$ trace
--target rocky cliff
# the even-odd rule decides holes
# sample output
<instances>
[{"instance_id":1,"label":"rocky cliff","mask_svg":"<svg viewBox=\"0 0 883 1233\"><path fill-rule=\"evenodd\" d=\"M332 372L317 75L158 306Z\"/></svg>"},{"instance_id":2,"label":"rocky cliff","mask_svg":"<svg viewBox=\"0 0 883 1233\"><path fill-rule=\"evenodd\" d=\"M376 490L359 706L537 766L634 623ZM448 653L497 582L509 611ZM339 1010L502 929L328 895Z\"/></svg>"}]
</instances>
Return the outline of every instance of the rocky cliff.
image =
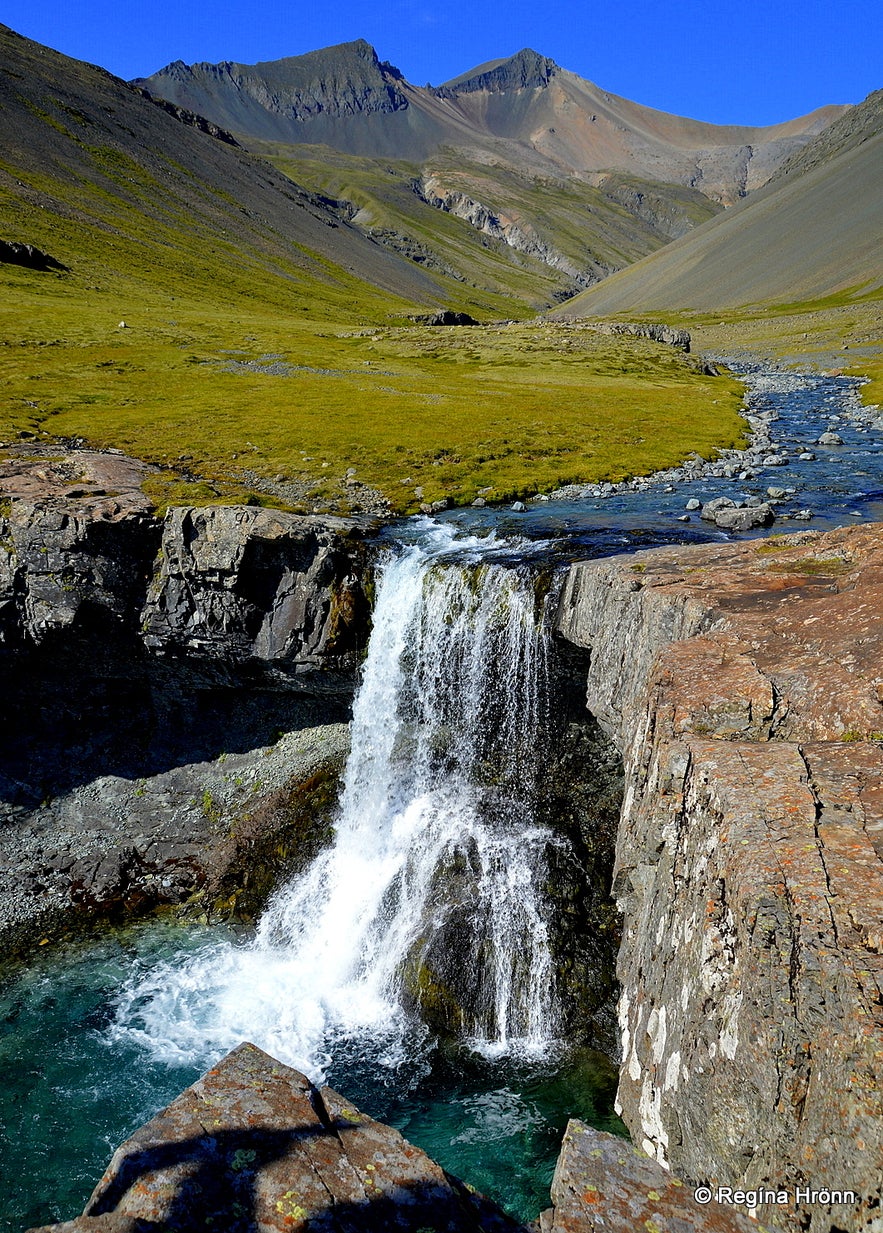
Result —
<instances>
[{"instance_id":1,"label":"rocky cliff","mask_svg":"<svg viewBox=\"0 0 883 1233\"><path fill-rule=\"evenodd\" d=\"M883 536L879 527L858 527L823 535L806 533L756 543L661 550L572 567L561 602L558 625L567 638L591 651L587 704L624 753L626 788L617 846L615 892L625 918L619 962L622 1063L618 1100L625 1122L648 1153L698 1183L784 1192L788 1200L758 1205L760 1220L810 1230L879 1230L883 1125L879 1080L883 1055L883 793L883 682L882 669Z\"/></svg>"},{"instance_id":2,"label":"rocky cliff","mask_svg":"<svg viewBox=\"0 0 883 1233\"><path fill-rule=\"evenodd\" d=\"M4 681L0 767L0 824L5 828L0 878L0 937L6 949L33 944L41 935L67 928L78 914L120 915L190 900L200 912L222 903L252 910L291 861L308 858L326 827L332 784L347 749L346 722L360 649L368 636L369 607L364 588L369 568L361 530L351 521L301 517L251 506L170 510L164 519L154 516L139 486L144 466L119 454L26 446L0 458L0 658Z\"/></svg>"}]
</instances>

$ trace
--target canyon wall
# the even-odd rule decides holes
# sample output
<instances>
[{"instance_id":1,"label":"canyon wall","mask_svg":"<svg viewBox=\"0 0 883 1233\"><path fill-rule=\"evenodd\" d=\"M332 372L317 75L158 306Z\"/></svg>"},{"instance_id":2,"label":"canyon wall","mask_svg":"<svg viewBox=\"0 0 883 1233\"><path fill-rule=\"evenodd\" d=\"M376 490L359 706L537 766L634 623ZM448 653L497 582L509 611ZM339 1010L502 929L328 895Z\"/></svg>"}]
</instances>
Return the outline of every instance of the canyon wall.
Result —
<instances>
[{"instance_id":1,"label":"canyon wall","mask_svg":"<svg viewBox=\"0 0 883 1233\"><path fill-rule=\"evenodd\" d=\"M587 705L623 751L626 787L618 838L614 891L624 916L619 962L622 1063L618 1103L637 1144L695 1183L787 1192L787 1203L759 1205L760 1221L811 1230L879 1230L883 1121L880 1091L883 1056L883 655L883 537L879 527L865 526L824 534L805 533L749 543L663 549L571 567L557 620L561 634L590 652Z\"/></svg>"},{"instance_id":2,"label":"canyon wall","mask_svg":"<svg viewBox=\"0 0 883 1233\"><path fill-rule=\"evenodd\" d=\"M0 467L0 581L0 663L4 684L0 765L0 820L4 839L0 867L0 942L6 952L26 948L73 926L77 917L123 917L165 904L189 904L194 912L256 911L274 883L327 839L334 786L348 747L347 725L356 669L369 629L369 563L359 522L305 517L252 506L171 509L165 518L154 517L140 487L142 465L119 454L33 447Z\"/></svg>"}]
</instances>

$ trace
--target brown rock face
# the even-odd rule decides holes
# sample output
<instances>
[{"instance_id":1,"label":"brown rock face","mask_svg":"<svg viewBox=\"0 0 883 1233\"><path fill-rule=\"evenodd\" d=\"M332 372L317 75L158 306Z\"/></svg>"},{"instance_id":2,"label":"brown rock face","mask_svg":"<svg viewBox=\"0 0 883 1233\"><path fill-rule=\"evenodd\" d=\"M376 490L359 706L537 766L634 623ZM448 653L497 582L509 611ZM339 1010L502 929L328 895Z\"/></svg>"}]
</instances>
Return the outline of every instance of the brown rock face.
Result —
<instances>
[{"instance_id":1,"label":"brown rock face","mask_svg":"<svg viewBox=\"0 0 883 1233\"><path fill-rule=\"evenodd\" d=\"M572 567L558 619L563 634L591 651L587 703L624 751L626 790L618 841L615 892L625 916L619 964L623 1061L618 1099L626 1122L643 1148L696 1182L789 1191L790 1206L760 1205L760 1220L810 1229L880 1229L883 1042L883 746L883 529L868 525L826 534L802 534L760 543L663 550Z\"/></svg>"},{"instance_id":2,"label":"brown rock face","mask_svg":"<svg viewBox=\"0 0 883 1233\"><path fill-rule=\"evenodd\" d=\"M173 1233L212 1227L225 1233L293 1233L303 1230L326 1230L330 1233L397 1230L412 1233L430 1229L439 1233L527 1233L493 1204L448 1174L394 1130L373 1121L328 1087L317 1090L302 1074L278 1062L250 1044L242 1044L124 1143L116 1152L80 1218L54 1227L56 1233L131 1233L145 1228Z\"/></svg>"},{"instance_id":3,"label":"brown rock face","mask_svg":"<svg viewBox=\"0 0 883 1233\"><path fill-rule=\"evenodd\" d=\"M540 1233L624 1233L644 1229L654 1233L757 1233L757 1226L737 1209L714 1201L698 1202L690 1188L664 1168L620 1138L595 1130L574 1118L568 1124L551 1186L552 1209L540 1216Z\"/></svg>"}]
</instances>

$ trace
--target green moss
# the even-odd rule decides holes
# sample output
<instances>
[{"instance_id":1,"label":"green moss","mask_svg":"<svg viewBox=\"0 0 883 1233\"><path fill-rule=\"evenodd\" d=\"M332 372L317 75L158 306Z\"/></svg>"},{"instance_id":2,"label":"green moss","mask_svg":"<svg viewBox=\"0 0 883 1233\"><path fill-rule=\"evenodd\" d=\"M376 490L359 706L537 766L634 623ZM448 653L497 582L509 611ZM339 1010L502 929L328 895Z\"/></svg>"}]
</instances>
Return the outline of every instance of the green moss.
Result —
<instances>
[{"instance_id":1,"label":"green moss","mask_svg":"<svg viewBox=\"0 0 883 1233\"><path fill-rule=\"evenodd\" d=\"M771 563L769 568L775 572L797 573L808 576L836 577L847 573L851 568L851 562L838 556L825 558L807 557Z\"/></svg>"},{"instance_id":2,"label":"green moss","mask_svg":"<svg viewBox=\"0 0 883 1233\"><path fill-rule=\"evenodd\" d=\"M418 1011L422 1020L433 1030L448 1035L457 1036L465 1027L465 1012L450 987L426 966L417 955L416 947L402 974L402 986L406 997Z\"/></svg>"}]
</instances>

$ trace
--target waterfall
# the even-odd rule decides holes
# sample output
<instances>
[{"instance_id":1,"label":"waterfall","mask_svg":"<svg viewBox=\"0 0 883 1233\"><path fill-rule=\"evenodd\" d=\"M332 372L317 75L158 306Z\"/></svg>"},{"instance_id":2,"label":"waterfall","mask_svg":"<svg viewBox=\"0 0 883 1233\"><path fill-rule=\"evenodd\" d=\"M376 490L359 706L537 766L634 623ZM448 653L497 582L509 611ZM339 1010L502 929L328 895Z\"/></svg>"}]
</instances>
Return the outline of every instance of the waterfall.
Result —
<instances>
[{"instance_id":1,"label":"waterfall","mask_svg":"<svg viewBox=\"0 0 883 1233\"><path fill-rule=\"evenodd\" d=\"M493 542L455 541L450 530L436 526L418 543L390 554L380 567L370 643L353 712L351 753L346 767L333 844L302 873L275 893L250 944L221 943L178 965L168 964L131 980L121 995L116 1029L168 1060L202 1060L247 1038L312 1074L327 1068L341 1040L371 1040L375 1056L393 1066L400 1062L418 1016L488 1052L542 1052L555 1034L555 981L541 890L554 837L534 820L548 699L548 637L531 570L494 560Z\"/></svg>"}]
</instances>

